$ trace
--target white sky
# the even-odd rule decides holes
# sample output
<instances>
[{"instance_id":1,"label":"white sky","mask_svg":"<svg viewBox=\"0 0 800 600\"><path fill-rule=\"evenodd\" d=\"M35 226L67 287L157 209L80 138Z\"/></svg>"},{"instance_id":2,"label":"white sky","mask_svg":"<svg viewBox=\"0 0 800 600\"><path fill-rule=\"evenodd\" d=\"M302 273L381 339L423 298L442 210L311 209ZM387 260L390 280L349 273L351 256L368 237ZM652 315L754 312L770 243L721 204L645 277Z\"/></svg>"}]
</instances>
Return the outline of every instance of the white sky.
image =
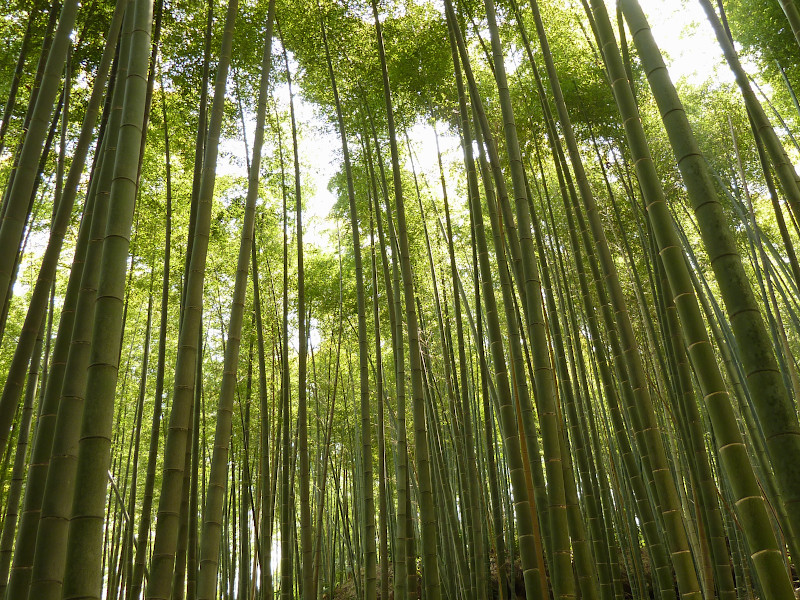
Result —
<instances>
[{"instance_id":1,"label":"white sky","mask_svg":"<svg viewBox=\"0 0 800 600\"><path fill-rule=\"evenodd\" d=\"M669 71L674 81L681 79L693 84L700 84L715 75L717 80L725 82L733 82L733 76L724 64L724 60L713 31L699 3L695 0L638 0L647 17L655 39L662 51Z\"/></svg>"}]
</instances>

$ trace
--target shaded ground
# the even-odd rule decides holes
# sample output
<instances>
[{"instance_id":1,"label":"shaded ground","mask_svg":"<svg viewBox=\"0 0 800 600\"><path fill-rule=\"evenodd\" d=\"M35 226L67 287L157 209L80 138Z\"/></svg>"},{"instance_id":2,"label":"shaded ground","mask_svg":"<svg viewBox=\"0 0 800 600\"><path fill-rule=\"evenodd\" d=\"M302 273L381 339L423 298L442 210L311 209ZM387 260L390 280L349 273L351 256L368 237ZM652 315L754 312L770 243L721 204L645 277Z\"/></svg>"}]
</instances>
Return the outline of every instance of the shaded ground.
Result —
<instances>
[{"instance_id":1,"label":"shaded ground","mask_svg":"<svg viewBox=\"0 0 800 600\"><path fill-rule=\"evenodd\" d=\"M327 593L323 595L323 600L357 600L363 596L363 589L357 589L351 573L346 581L339 584L335 589L332 597ZM514 573L512 585L513 589L513 597L506 600L526 600L524 582L520 560L516 559L514 566ZM490 556L490 600L500 600L497 570L497 565L494 555ZM631 587L623 573L623 589L626 599L632 598ZM393 575L391 565L388 573L389 583L389 590L388 599L393 600ZM649 561L646 553L643 553L643 564L646 576L649 576ZM418 577L418 598L421 593L421 582ZM380 584L378 584L378 599L382 600L380 593ZM378 567L378 577L380 580L380 571Z\"/></svg>"}]
</instances>

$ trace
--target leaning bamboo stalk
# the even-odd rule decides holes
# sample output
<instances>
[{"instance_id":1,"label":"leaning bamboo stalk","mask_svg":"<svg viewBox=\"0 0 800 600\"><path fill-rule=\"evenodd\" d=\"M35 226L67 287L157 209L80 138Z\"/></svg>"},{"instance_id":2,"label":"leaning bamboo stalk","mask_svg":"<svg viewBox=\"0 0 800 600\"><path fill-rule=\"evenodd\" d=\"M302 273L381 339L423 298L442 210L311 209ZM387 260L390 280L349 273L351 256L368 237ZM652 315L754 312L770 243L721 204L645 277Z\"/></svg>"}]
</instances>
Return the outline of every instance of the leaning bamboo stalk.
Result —
<instances>
[{"instance_id":1,"label":"leaning bamboo stalk","mask_svg":"<svg viewBox=\"0 0 800 600\"><path fill-rule=\"evenodd\" d=\"M52 41L30 121L24 139L4 210L2 222L0 226L0 307L4 307L9 300L9 284L12 275L13 267L22 238L29 209L29 199L36 183L37 167L43 150L43 146L61 82L61 78L71 40L70 36L76 20L79 4L78 0L67 0L62 7L57 29ZM8 432L0 428L0 448L4 447L7 441Z\"/></svg>"},{"instance_id":2,"label":"leaning bamboo stalk","mask_svg":"<svg viewBox=\"0 0 800 600\"><path fill-rule=\"evenodd\" d=\"M103 523L102 515L106 497L107 479L106 469L110 461L111 443L110 439L123 321L123 300L126 268L137 189L137 173L139 168L144 104L146 95L152 16L152 1L136 0L133 8L130 61L125 85L125 97L109 203L109 216L104 241L92 336L92 347L78 453L75 491L70 522L63 590L64 597L99 598L102 590L102 578L100 561Z\"/></svg>"},{"instance_id":3,"label":"leaning bamboo stalk","mask_svg":"<svg viewBox=\"0 0 800 600\"><path fill-rule=\"evenodd\" d=\"M436 554L437 527L432 487L430 461L425 418L418 319L414 301L414 293L405 208L388 71L381 27L376 0L373 0L372 6L382 75L384 96L390 145L395 205L397 216L397 228L403 284L403 292L409 341L416 457L420 498L420 516L422 529L424 586L428 600L438 600L441 596L438 564Z\"/></svg>"},{"instance_id":4,"label":"leaning bamboo stalk","mask_svg":"<svg viewBox=\"0 0 800 600\"><path fill-rule=\"evenodd\" d=\"M210 600L216 598L224 502L225 484L231 435L233 403L237 377L242 326L253 244L256 204L259 193L259 183L267 100L269 93L269 75L271 67L272 31L275 0L271 0L268 10L257 107L255 136L248 180L248 186L242 230L225 352L222 380L220 386L213 454L209 476L209 484L204 506L197 590L197 597L201 600ZM243 502L242 511L247 513Z\"/></svg>"},{"instance_id":5,"label":"leaning bamboo stalk","mask_svg":"<svg viewBox=\"0 0 800 600\"><path fill-rule=\"evenodd\" d=\"M626 137L634 159L637 173L663 264L680 318L689 354L708 408L722 464L728 474L740 517L764 591L771 598L789 598L794 593L778 549L777 542L771 533L766 506L751 466L698 306L679 239L651 158L641 122L635 117L637 110L612 33L604 5L594 0L592 6L603 47L603 53L614 93L625 127Z\"/></svg>"},{"instance_id":6,"label":"leaning bamboo stalk","mask_svg":"<svg viewBox=\"0 0 800 600\"><path fill-rule=\"evenodd\" d=\"M792 457L800 457L800 430L796 410L782 381L771 339L744 268L729 225L718 198L706 163L696 141L677 93L671 82L659 50L654 41L645 16L636 0L623 0L622 5L664 122L680 170L696 215L698 225L726 307L747 376L748 387L771 455L785 457L772 463L790 520L792 531L786 534L797 536L800 532L800 478L791 466L795 461Z\"/></svg>"},{"instance_id":7,"label":"leaning bamboo stalk","mask_svg":"<svg viewBox=\"0 0 800 600\"><path fill-rule=\"evenodd\" d=\"M203 164L203 174L198 198L197 223L191 251L191 266L186 281L186 288L173 387L173 402L164 454L165 459L150 573L146 593L147 598L168 598L175 558L185 457L195 387L194 382L198 352L197 341L201 327L203 287L210 229L211 207L216 175L216 165L223 112L228 66L230 62L234 22L237 14L238 4L236 0L231 0L226 13L225 26L215 84L215 91Z\"/></svg>"}]
</instances>

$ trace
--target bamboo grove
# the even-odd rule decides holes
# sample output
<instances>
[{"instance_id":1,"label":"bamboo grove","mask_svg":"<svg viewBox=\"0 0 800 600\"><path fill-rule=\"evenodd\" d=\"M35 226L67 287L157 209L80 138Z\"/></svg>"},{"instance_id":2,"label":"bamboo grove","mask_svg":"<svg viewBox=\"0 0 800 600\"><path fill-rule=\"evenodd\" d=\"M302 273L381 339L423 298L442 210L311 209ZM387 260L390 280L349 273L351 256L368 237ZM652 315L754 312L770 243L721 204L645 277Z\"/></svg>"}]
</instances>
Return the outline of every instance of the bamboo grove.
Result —
<instances>
[{"instance_id":1,"label":"bamboo grove","mask_svg":"<svg viewBox=\"0 0 800 600\"><path fill-rule=\"evenodd\" d=\"M0 598L7 600L538 599L795 600L800 570L800 175L800 102L800 12L796 0L686 0L678 10L701 9L723 63L705 84L673 79L639 0L565 2L504 0L13 0L2 8L0 158ZM333 205L321 211L326 185Z\"/></svg>"}]
</instances>

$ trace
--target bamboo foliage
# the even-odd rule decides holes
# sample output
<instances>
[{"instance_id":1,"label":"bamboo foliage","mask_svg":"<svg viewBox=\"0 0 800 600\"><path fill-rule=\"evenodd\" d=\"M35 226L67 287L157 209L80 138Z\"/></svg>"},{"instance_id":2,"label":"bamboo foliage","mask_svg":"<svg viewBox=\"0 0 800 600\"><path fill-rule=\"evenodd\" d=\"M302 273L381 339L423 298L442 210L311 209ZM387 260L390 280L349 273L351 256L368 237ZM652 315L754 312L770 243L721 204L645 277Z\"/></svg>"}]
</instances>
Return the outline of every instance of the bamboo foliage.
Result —
<instances>
[{"instance_id":1,"label":"bamboo foliage","mask_svg":"<svg viewBox=\"0 0 800 600\"><path fill-rule=\"evenodd\" d=\"M47 4L37 0L4 12L0 120L0 385L0 596L5 599L175 600L573 598L793 599L800 548L797 498L800 295L797 154L796 7L780 0L778 32L736 4L700 0L736 85L673 83L648 4L619 0L614 16L600 0L583 1L583 13L547 0L380 3L232 0L224 6L178 0ZM738 58L756 47L756 63Z\"/></svg>"}]
</instances>

